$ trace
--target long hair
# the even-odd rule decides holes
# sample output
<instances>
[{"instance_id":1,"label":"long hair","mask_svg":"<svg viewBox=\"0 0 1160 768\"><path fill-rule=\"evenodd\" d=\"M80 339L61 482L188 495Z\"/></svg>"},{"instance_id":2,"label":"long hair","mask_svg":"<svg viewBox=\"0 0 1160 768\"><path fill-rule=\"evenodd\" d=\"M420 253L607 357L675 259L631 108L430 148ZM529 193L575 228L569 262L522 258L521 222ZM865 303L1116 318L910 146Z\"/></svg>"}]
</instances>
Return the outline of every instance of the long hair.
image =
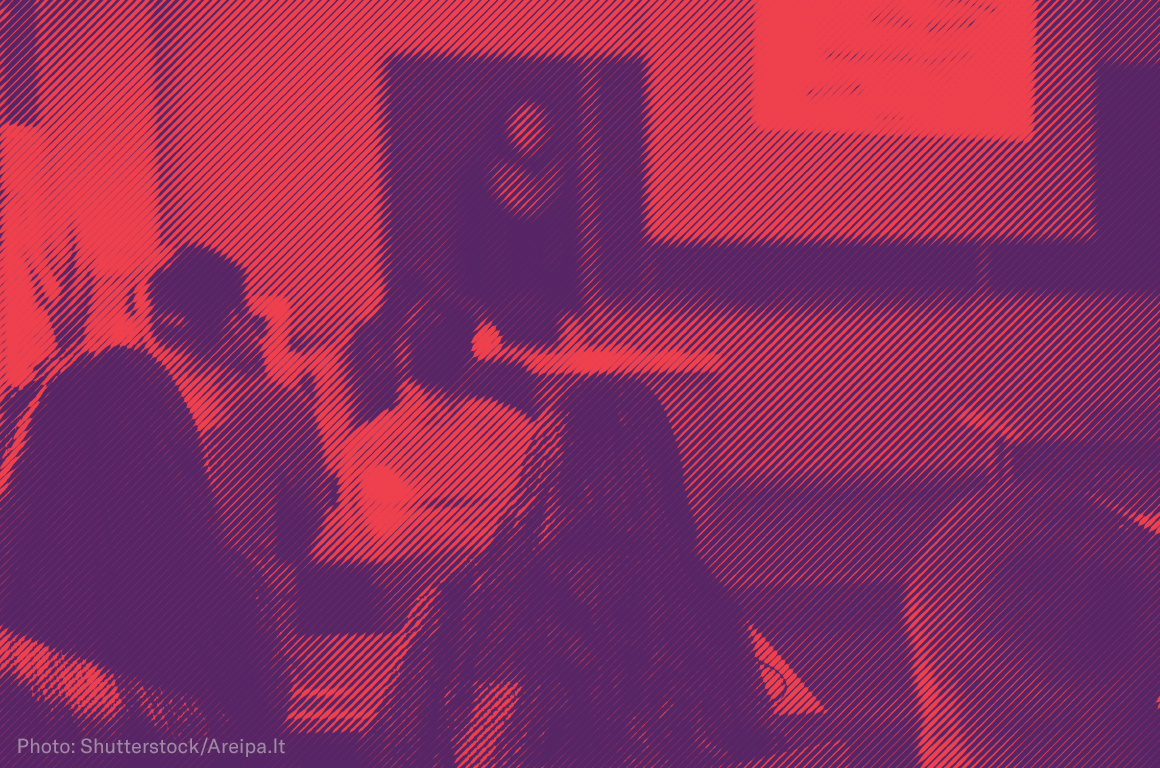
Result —
<instances>
[{"instance_id":1,"label":"long hair","mask_svg":"<svg viewBox=\"0 0 1160 768\"><path fill-rule=\"evenodd\" d=\"M627 380L589 378L573 386L541 428L526 459L513 506L484 553L441 586L428 620L412 641L393 688L364 744L368 763L452 766L482 692L498 683L519 691L486 764L513 766L654 766L752 759L779 749L781 740L769 730L769 705L739 608L701 564L675 440L663 408L647 386Z\"/></svg>"}]
</instances>

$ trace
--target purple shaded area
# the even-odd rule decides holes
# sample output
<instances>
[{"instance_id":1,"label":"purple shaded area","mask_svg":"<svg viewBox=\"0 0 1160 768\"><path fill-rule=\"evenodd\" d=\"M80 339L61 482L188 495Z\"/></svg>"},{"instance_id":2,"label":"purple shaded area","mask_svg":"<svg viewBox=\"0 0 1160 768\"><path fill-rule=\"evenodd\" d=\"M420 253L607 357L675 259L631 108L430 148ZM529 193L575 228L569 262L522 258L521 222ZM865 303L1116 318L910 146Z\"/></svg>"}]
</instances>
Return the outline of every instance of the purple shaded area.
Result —
<instances>
[{"instance_id":1,"label":"purple shaded area","mask_svg":"<svg viewBox=\"0 0 1160 768\"><path fill-rule=\"evenodd\" d=\"M583 309L585 280L608 302L630 304L651 293L676 301L760 304L799 293L832 302L858 295L976 290L979 243L660 244L648 242L643 226L647 72L641 60L407 58L384 64L383 137L384 267L392 285L388 300L355 336L345 359L358 424L394 406L404 375L452 397L489 397L535 418L543 409L537 381L519 369L473 362L469 342L478 322L494 322L509 341L552 344L564 313ZM249 566L222 545L192 422L168 374L142 354L119 350L81 359L48 386L6 501L4 625L108 666L119 674L216 702L239 722L270 730L283 694L269 678L274 652L252 609L263 588ZM506 746L527 765L571 753L597 764L624 763L625 735L599 723L605 673L618 679L613 720L637 704L652 718L664 696L636 675L638 659L679 641L704 644L678 705L709 699L707 723L737 757L771 751L780 745L746 718L755 696L753 664L740 631L744 614L699 561L667 422L645 392L611 392L596 385L576 391L564 409L567 439L598 453L626 439L608 419L631 399L625 420L654 418L641 432L658 442L639 450L657 460L674 528L633 552L614 549L633 504L594 502L547 543L529 534L539 522L518 510L483 559L442 587L438 618L425 628L405 670L417 707L401 715L388 704L370 743L371 764L385 764L388 745L424 765L433 754L446 757L474 683L499 670L571 696L561 709L533 699L520 713L545 738ZM832 532L831 511L847 519L842 549L862 568L859 579L841 583L739 588L736 600L830 711L828 716L796 716L771 724L791 748L832 738L846 741L853 765L907 765L915 762L917 725L904 624L901 574L947 508L975 487L899 489L813 489L785 494L734 488L716 525L798 544ZM1156 659L1152 545L1138 529L1100 513L1067 487L1034 495L1018 515L1059 515L1058 538L1036 541L1003 562L994 575L989 629L1016 635L1026 664L1044 681L1096 691L1113 679L1139 683L1093 718L1076 705L1050 714L1011 710L979 724L994 735L1015 732L1025 754L1047 754L1065 737L1098 721L1087 748L1113 765L1146 759L1155 742ZM1103 65L1099 74L1096 185L1098 235L1094 242L989 243L991 287L1009 291L1154 291L1157 286L1157 68ZM437 555L380 567L307 567L309 547L333 498L321 474L316 426L303 416L314 394L304 389L296 402L263 408L280 438L260 420L238 426L233 442L291 458L270 478L256 460L236 477L248 487L274 487L278 556L296 568L299 628L307 634L399 630L426 573L443 566ZM1111 474L1155 474L1155 443L1022 447L1011 450L1010 473L1016 483L1051 476L1103 489ZM643 585L667 575L689 595L695 620L665 635L630 632L643 615L673 624L671 595L611 596L596 609L586 607L570 577L594 551L600 569ZM4 53L8 121L37 122L36 13L32 3L11 4ZM171 10L156 3L158 137L163 237L180 214L169 205L183 182L171 174L172 38ZM491 184L498 162L555 185L543 210L524 219L503 208ZM514 152L503 121L524 100L546 109L550 136L534 159ZM604 482L641 458L623 456L621 465L573 465L564 501L584 499L592 476ZM563 668L554 656L566 631L595 648L588 663ZM5 394L3 446L37 386ZM177 289L189 315L206 309L207 287ZM680 764L685 733L656 748ZM1100 543L1102 556L1084 559L1077 531ZM53 322L62 348L75 344L77 321L70 315L68 336ZM408 729L383 731L391 717L415 717ZM651 561L626 578L623 563L655 554ZM525 612L497 631L496 622L514 607ZM874 552L854 546L874 533Z\"/></svg>"},{"instance_id":2,"label":"purple shaded area","mask_svg":"<svg viewBox=\"0 0 1160 768\"><path fill-rule=\"evenodd\" d=\"M128 692L140 683L199 701L211 718L220 712L237 728L274 726L273 716L283 708L273 682L273 648L257 617L262 584L245 562L223 545L216 530L216 515L192 418L171 378L155 360L140 352L118 347L96 356L84 355L48 383L31 420L25 449L17 461L4 500L4 600L0 622L12 631L100 665L118 676L118 687ZM118 729L126 734L156 732L132 707Z\"/></svg>"},{"instance_id":3,"label":"purple shaded area","mask_svg":"<svg viewBox=\"0 0 1160 768\"><path fill-rule=\"evenodd\" d=\"M6 4L6 17L0 26L3 30L3 74L5 122L20 125L36 125L39 117L38 18L36 0L9 0Z\"/></svg>"},{"instance_id":4,"label":"purple shaded area","mask_svg":"<svg viewBox=\"0 0 1160 768\"><path fill-rule=\"evenodd\" d=\"M456 294L480 307L512 343L554 344L559 314L578 308L578 297L580 62L563 60L417 58L389 60L384 69L385 171L390 222L391 282L405 296ZM528 157L519 153L507 134L508 115L528 103L546 113L545 134L537 151ZM523 175L544 199L539 209L522 216L507 210L492 183L506 172Z\"/></svg>"},{"instance_id":5,"label":"purple shaded area","mask_svg":"<svg viewBox=\"0 0 1160 768\"><path fill-rule=\"evenodd\" d=\"M1003 242L990 245L992 287L1010 291L1129 292L1154 291L1160 288L1160 269L1156 255L1160 247L1160 154L1154 137L1160 132L1160 69L1152 65L1104 65L1098 70L1095 170L1095 214L1097 234L1091 241L1049 241Z\"/></svg>"},{"instance_id":6,"label":"purple shaded area","mask_svg":"<svg viewBox=\"0 0 1160 768\"><path fill-rule=\"evenodd\" d=\"M452 763L457 743L469 729L478 691L497 684L517 684L521 690L507 725L497 739L493 761L505 765L707 765L754 758L783 750L741 610L705 568L696 552L696 533L675 441L661 405L646 385L594 378L572 385L557 408L558 421L545 423L528 455L511 511L483 555L442 584L404 659L398 685L383 704L365 742L365 764L426 765Z\"/></svg>"},{"instance_id":7,"label":"purple shaded area","mask_svg":"<svg viewBox=\"0 0 1160 768\"><path fill-rule=\"evenodd\" d=\"M1157 671L1157 541L1150 531L1095 502L1086 486L1070 482L1085 470L1076 453L1055 448L1033 449L1013 459L1017 479L1028 453L1054 454L1051 460L1036 462L1046 473L998 484L969 501L927 553L934 565L947 569L937 597L958 631L933 640L946 647L959 640L958 652L945 657L943 687L958 697L965 745L992 764L1027 766L1084 765L1153 766L1159 754L1160 723L1156 711Z\"/></svg>"}]
</instances>

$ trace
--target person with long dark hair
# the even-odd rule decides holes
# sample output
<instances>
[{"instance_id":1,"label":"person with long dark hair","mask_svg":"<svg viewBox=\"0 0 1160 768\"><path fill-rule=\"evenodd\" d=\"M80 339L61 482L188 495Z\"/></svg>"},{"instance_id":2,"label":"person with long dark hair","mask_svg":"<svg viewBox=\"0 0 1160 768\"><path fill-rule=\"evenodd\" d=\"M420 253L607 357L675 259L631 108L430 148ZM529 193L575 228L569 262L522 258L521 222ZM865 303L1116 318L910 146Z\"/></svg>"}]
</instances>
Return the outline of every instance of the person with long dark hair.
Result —
<instances>
[{"instance_id":1,"label":"person with long dark hair","mask_svg":"<svg viewBox=\"0 0 1160 768\"><path fill-rule=\"evenodd\" d=\"M362 743L364 764L408 766L669 766L719 765L759 758L785 749L784 739L773 731L772 711L746 624L736 603L707 570L697 554L695 524L686 495L676 442L664 409L647 385L627 379L594 376L574 383L542 418L509 512L484 552L418 601L409 621L410 643L390 689Z\"/></svg>"}]
</instances>

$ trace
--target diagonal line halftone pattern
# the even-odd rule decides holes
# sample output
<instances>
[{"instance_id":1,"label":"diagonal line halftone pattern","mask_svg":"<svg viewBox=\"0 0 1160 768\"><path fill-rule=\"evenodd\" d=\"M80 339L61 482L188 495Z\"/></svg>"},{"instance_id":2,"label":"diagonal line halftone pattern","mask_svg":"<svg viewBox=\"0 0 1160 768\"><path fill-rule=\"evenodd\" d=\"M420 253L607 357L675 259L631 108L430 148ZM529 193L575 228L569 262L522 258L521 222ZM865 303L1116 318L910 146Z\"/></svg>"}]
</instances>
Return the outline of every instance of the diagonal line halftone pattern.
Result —
<instances>
[{"instance_id":1,"label":"diagonal line halftone pattern","mask_svg":"<svg viewBox=\"0 0 1160 768\"><path fill-rule=\"evenodd\" d=\"M206 592L228 596L253 572L263 577L261 623L273 639L289 733L373 732L405 674L438 662L416 654L459 604L487 674L473 700L450 683L441 749L464 764L504 764L559 701L512 681L529 670L473 616L488 590L432 591L480 563L512 514L528 444L572 390L567 382L541 382L535 409L503 387L416 384L415 319L433 299L470 304L473 321L507 318L535 308L525 294L489 296L458 272L454 189L468 160L449 150L404 167L398 132L483 142L455 132L455 111L416 127L398 119L389 62L460 62L457 90L489 95L511 84L494 74L511 61L571 74L548 88L575 116L560 178L544 184L533 158L496 182L522 216L571 194L576 295L567 298L586 344L711 353L721 362L713 372L641 375L671 424L696 535L695 555L828 710L820 736L791 718L774 721L790 752L749 765L916 764L931 766L1115 763L1141 757L1148 725L1125 697L1147 694L1146 629L1129 621L1149 593L1150 544L1132 527L1034 476L1037 446L1154 442L1157 305L1153 294L992 292L986 244L980 245L982 285L905 297L806 284L801 297L779 289L748 305L657 287L674 284L665 246L689 243L691 258L710 262L709 243L732 255L789 239L839 251L853 242L919 243L916 259L935 258L926 245L1033 240L1099 243L1102 229L1147 229L1131 211L1097 210L1096 76L1105 62L1155 62L1155 10L1146 2L1087 7L1048 1L1038 6L1035 138L1030 142L758 133L748 121L752 5L674 6L617 2L499 6L369 3L335 8L161 3L40 9L38 96L7 97L9 115L39 125L55 155L54 182L99 282L118 269L149 271L191 240L219 249L246 270L246 294L287 297L292 317L284 348L265 350L268 368L289 371L281 386L203 374L164 359L199 441L199 466L214 503L203 554L231 551L245 558L202 579ZM153 684L85 651L5 639L37 706L64 729L95 700L110 702L109 673L120 691ZM404 318L369 356L397 389L390 418L359 423L351 338L384 305ZM628 672L600 658L596 641L565 653L554 614L519 626L546 642L550 664L592 671L595 704L623 714ZM668 742L706 750L723 731L649 712L633 758L645 763ZM1078 487L1137 472L1148 500L1148 473L1087 456L1061 459L1042 472ZM629 643L695 610L658 587L616 642ZM641 690L659 690L666 670L695 668L697 630L687 646L663 645L643 666ZM391 465L416 498L375 495L365 470ZM620 168L621 120L638 119L637 170ZM137 698L180 713L180 681L165 680ZM542 582L584 596L584 567L561 568ZM112 490L143 497L169 481L127 473ZM470 232L470 249L501 251L510 232ZM735 282L769 287L770 263L757 259ZM436 180L399 199L399 167ZM1071 626L1091 635L1084 649L1050 643ZM1008 424L1008 460L982 425ZM1057 575L1083 607L1066 606L1044 573ZM135 402L118 400L108 422L131 423ZM339 592L358 581L369 603L352 606ZM321 593L322 619L307 617L302 595ZM177 609L156 609L154 624L183 622ZM641 83L620 84L614 67L637 70ZM188 649L179 662L196 672L205 661ZM141 347L161 360L165 346L146 338ZM242 343L221 356L237 362L249 352ZM63 582L87 580L79 563ZM640 189L618 190L635 171ZM400 714L417 732L426 720Z\"/></svg>"}]
</instances>

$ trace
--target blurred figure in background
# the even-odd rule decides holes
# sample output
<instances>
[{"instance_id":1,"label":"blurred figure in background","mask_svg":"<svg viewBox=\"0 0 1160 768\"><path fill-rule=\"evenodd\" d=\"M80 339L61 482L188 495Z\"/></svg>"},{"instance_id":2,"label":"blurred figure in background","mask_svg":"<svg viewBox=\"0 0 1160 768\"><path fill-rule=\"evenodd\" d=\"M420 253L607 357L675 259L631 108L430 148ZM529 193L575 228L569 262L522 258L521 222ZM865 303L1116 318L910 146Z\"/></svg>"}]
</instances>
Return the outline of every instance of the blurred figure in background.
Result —
<instances>
[{"instance_id":1,"label":"blurred figure in background","mask_svg":"<svg viewBox=\"0 0 1160 768\"><path fill-rule=\"evenodd\" d=\"M393 406L353 431L346 444L340 470L340 513L351 528L359 528L360 518L382 540L395 538L424 505L440 504L451 513L456 505L501 506L515 485L521 460L539 413L537 380L517 364L475 360L471 343L478 321L462 303L447 300L424 302L411 313L404 328L403 371L392 394ZM458 527L477 529L467 537L486 541L490 532L478 517ZM438 547L428 536L411 530L412 537ZM427 509L427 517L439 517L435 510Z\"/></svg>"},{"instance_id":2,"label":"blurred figure in background","mask_svg":"<svg viewBox=\"0 0 1160 768\"><path fill-rule=\"evenodd\" d=\"M1085 765L1154 766L1160 754L1160 685L1156 615L1160 554L1155 534L1129 518L1095 502L1067 476L1018 481L1001 475L993 485L955 507L929 540L909 579L908 621L923 712L922 765L943 768Z\"/></svg>"},{"instance_id":3,"label":"blurred figure in background","mask_svg":"<svg viewBox=\"0 0 1160 768\"><path fill-rule=\"evenodd\" d=\"M14 466L21 453L31 417L46 382L70 364L80 350L93 290L93 278L79 261L75 238L70 238L70 247L57 259L40 254L34 261L16 243L20 228L9 228L4 279L5 287L6 383L0 413L0 498L4 498ZM54 650L30 638L11 633L0 620L0 698L3 702L5 739L17 738L33 723L107 718L123 706L111 674L84 659ZM6 563L14 556L9 541L1 538L0 558ZM0 506L5 528L11 524L6 505Z\"/></svg>"},{"instance_id":4,"label":"blurred figure in background","mask_svg":"<svg viewBox=\"0 0 1160 768\"><path fill-rule=\"evenodd\" d=\"M209 477L228 542L276 581L288 577L286 570L305 565L327 508L334 504L334 485L325 468L321 439L313 414L311 380L302 378L287 388L269 376L264 363L262 343L267 331L267 321L251 312L246 298L245 274L238 265L218 252L192 243L179 249L172 260L152 278L150 293L152 335L158 344L157 354L173 374L197 422Z\"/></svg>"},{"instance_id":5,"label":"blurred figure in background","mask_svg":"<svg viewBox=\"0 0 1160 768\"><path fill-rule=\"evenodd\" d=\"M514 486L539 411L536 379L517 364L475 360L471 343L478 323L469 303L446 296L418 301L410 307L407 291L393 289L390 301L355 334L347 353L346 375L356 428L347 436L338 460L339 503L315 545L313 556L329 575L312 590L321 599L324 591L351 595L352 601L342 605L328 596L317 629L332 632L398 632L417 596L486 544ZM393 301L409 305L404 313ZM354 602L356 592L369 595ZM333 580L350 579L345 587Z\"/></svg>"},{"instance_id":6,"label":"blurred figure in background","mask_svg":"<svg viewBox=\"0 0 1160 768\"><path fill-rule=\"evenodd\" d=\"M336 496L335 483L326 470L322 442L314 416L311 378L270 376L264 358L268 322L253 313L247 300L245 272L235 262L212 249L187 243L151 281L150 306L156 353L169 369L194 413L223 540L258 570L266 586L261 608L263 624L275 639L271 652L279 681L279 733L285 720L295 674L292 652L302 622L301 595L304 583L314 583L310 549Z\"/></svg>"}]
</instances>

